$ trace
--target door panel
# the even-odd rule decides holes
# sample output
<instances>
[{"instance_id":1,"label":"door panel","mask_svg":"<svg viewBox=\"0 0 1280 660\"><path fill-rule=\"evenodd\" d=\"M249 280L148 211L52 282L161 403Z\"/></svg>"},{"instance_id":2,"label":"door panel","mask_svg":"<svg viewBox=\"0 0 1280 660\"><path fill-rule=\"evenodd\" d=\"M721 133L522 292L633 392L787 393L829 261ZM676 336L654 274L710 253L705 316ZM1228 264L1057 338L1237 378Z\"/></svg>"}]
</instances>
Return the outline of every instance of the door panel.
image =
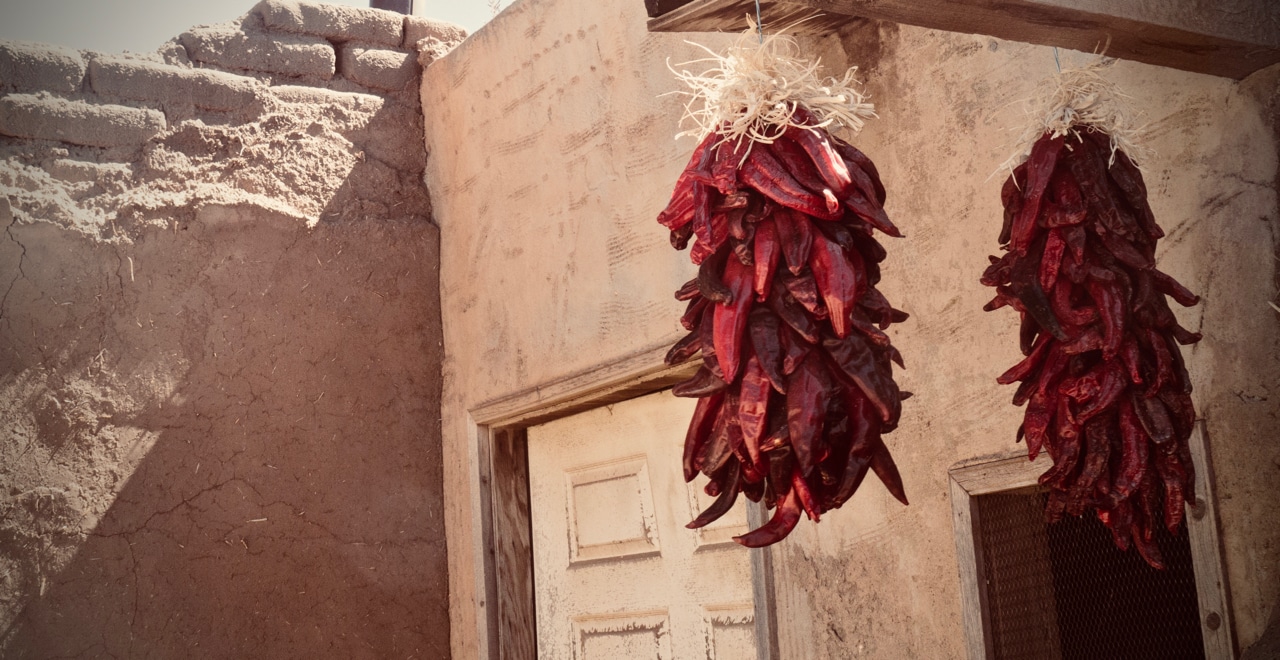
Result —
<instances>
[{"instance_id":1,"label":"door panel","mask_svg":"<svg viewBox=\"0 0 1280 660\"><path fill-rule=\"evenodd\" d=\"M755 658L751 574L748 551L730 540L747 529L744 500L716 524L695 532L683 526L712 500L701 491L705 477L686 486L680 468L683 439L695 402L661 392L567 417L527 429L539 657L583 660L633 658Z\"/></svg>"}]
</instances>

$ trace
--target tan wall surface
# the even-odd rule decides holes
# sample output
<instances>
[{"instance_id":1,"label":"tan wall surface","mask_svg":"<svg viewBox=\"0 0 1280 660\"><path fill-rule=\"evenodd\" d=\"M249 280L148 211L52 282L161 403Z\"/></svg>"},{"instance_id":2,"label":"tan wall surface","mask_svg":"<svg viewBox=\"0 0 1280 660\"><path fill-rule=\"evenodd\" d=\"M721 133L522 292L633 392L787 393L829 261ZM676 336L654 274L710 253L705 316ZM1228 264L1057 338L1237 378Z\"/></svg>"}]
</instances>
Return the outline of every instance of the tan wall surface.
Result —
<instances>
[{"instance_id":1,"label":"tan wall surface","mask_svg":"<svg viewBox=\"0 0 1280 660\"><path fill-rule=\"evenodd\" d=\"M467 413L484 403L677 339L681 306L670 293L694 273L686 254L673 251L655 220L693 144L673 141L680 99L657 96L677 87L665 64L697 56L685 37L717 47L723 36L646 34L641 2L526 1L516 4L423 74L429 162L427 176L442 234L442 300L446 349L443 422L453 650L458 657L476 657L484 612L474 428ZM1007 404L1013 392L993 380L1018 358L1015 315L980 311L992 292L977 283L1000 228L999 176L991 177L1022 122L1015 103L1054 68L1051 49L966 35L873 24L807 46L833 65L860 64L880 117L856 140L880 167L889 192L887 210L909 237L890 242L882 291L913 318L892 332L908 363L899 383L916 394L888 442L903 471L912 506L903 508L872 482L844 509L802 527L778 548L784 645L789 657L960 657L963 645L946 468L961 459L1020 450L1012 441L1021 411ZM1280 447L1275 436L1280 341L1276 314L1266 305L1275 293L1276 143L1271 117L1277 71L1266 71L1243 83L1122 62L1109 73L1148 115L1157 153L1146 170L1155 213L1169 234L1159 250L1160 266L1206 298L1202 306L1178 312L1185 326L1206 332L1206 340L1187 352L1200 411L1209 420L1239 641L1245 646L1259 636L1280 591L1280 499L1273 487L1280 475Z\"/></svg>"}]
</instances>

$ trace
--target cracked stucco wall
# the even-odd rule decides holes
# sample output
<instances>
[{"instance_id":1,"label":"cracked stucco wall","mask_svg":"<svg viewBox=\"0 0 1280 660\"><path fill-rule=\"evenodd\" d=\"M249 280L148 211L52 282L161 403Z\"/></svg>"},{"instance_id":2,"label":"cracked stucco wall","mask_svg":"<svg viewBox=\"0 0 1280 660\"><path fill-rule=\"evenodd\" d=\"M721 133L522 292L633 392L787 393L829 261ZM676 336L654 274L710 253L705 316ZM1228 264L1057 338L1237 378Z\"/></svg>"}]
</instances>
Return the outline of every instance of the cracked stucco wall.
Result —
<instances>
[{"instance_id":1,"label":"cracked stucco wall","mask_svg":"<svg viewBox=\"0 0 1280 660\"><path fill-rule=\"evenodd\" d=\"M686 254L671 250L666 231L655 222L694 142L673 140L683 105L668 66L701 57L685 38L719 48L724 36L647 33L642 3L625 0L592 3L542 0L517 2L423 74L428 149L454 157L428 160L427 178L442 236L442 298L445 344L443 434L454 651L470 658L485 646L476 446L467 411L671 343L684 335L676 322L685 307L670 294L696 273ZM909 367L896 377L915 397L906 403L900 428L885 438L901 469L912 504L905 508L870 480L844 508L800 527L774 551L784 658L950 658L964 655L959 586L946 470L963 459L1026 451L1013 441L1021 412L994 378L1019 359L1015 315L981 311L993 293L977 281L996 245L1001 220L999 168L1023 122L1018 103L1054 66L1053 49L976 36L869 23L802 46L836 73L856 64L880 116L855 140L878 165L888 190L887 211L908 237L889 241L881 290L912 319L889 330ZM1280 594L1280 441L1276 434L1280 385L1280 316L1273 310L1280 215L1277 211L1276 91L1280 68L1272 67L1241 82L1121 61L1108 73L1147 115L1156 151L1145 174L1157 218L1169 233L1158 254L1159 265L1206 299L1199 307L1175 310L1186 327L1205 332L1205 341L1185 351L1212 447L1235 625L1242 648L1260 638ZM1063 51L1064 64L1083 62L1088 54Z\"/></svg>"},{"instance_id":2,"label":"cracked stucco wall","mask_svg":"<svg viewBox=\"0 0 1280 660\"><path fill-rule=\"evenodd\" d=\"M270 0L229 25L197 27L153 54L106 55L18 42L0 42L0 388L0 657L446 657L449 650L439 442L440 336L437 230L421 175L425 160L416 87L420 67L463 37L455 26L379 11Z\"/></svg>"}]
</instances>

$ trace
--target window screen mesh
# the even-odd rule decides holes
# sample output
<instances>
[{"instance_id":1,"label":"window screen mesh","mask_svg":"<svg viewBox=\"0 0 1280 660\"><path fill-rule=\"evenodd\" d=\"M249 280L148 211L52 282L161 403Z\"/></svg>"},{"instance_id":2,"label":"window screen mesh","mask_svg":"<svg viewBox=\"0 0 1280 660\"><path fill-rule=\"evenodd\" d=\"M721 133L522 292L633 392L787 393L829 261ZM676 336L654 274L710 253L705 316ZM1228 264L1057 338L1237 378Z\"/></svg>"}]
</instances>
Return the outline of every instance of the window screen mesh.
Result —
<instances>
[{"instance_id":1,"label":"window screen mesh","mask_svg":"<svg viewBox=\"0 0 1280 660\"><path fill-rule=\"evenodd\" d=\"M1044 511L1047 495L1032 489L979 496L974 501L987 588L987 608L995 657L1000 660L1113 658L1167 660L1204 657L1189 542L1185 524L1176 537L1159 528L1156 539L1167 565L1165 570L1151 569L1134 550L1122 552L1114 546L1110 532L1091 514L1079 518L1068 516L1058 523L1045 524Z\"/></svg>"}]
</instances>

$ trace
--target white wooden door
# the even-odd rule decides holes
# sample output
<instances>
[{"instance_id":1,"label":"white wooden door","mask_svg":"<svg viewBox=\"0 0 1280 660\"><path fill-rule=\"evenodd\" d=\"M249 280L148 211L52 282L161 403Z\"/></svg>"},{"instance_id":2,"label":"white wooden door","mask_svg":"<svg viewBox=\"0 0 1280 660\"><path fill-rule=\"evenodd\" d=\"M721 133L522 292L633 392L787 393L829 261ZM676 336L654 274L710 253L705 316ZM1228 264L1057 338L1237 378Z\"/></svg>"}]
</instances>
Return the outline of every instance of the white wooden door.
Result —
<instances>
[{"instance_id":1,"label":"white wooden door","mask_svg":"<svg viewBox=\"0 0 1280 660\"><path fill-rule=\"evenodd\" d=\"M745 497L722 519L699 531L684 528L712 499L702 492L705 476L686 486L681 475L681 446L695 402L661 392L567 417L527 429L539 658L584 660L667 659L747 660L756 658L750 561L748 551L730 539L746 530Z\"/></svg>"}]
</instances>

